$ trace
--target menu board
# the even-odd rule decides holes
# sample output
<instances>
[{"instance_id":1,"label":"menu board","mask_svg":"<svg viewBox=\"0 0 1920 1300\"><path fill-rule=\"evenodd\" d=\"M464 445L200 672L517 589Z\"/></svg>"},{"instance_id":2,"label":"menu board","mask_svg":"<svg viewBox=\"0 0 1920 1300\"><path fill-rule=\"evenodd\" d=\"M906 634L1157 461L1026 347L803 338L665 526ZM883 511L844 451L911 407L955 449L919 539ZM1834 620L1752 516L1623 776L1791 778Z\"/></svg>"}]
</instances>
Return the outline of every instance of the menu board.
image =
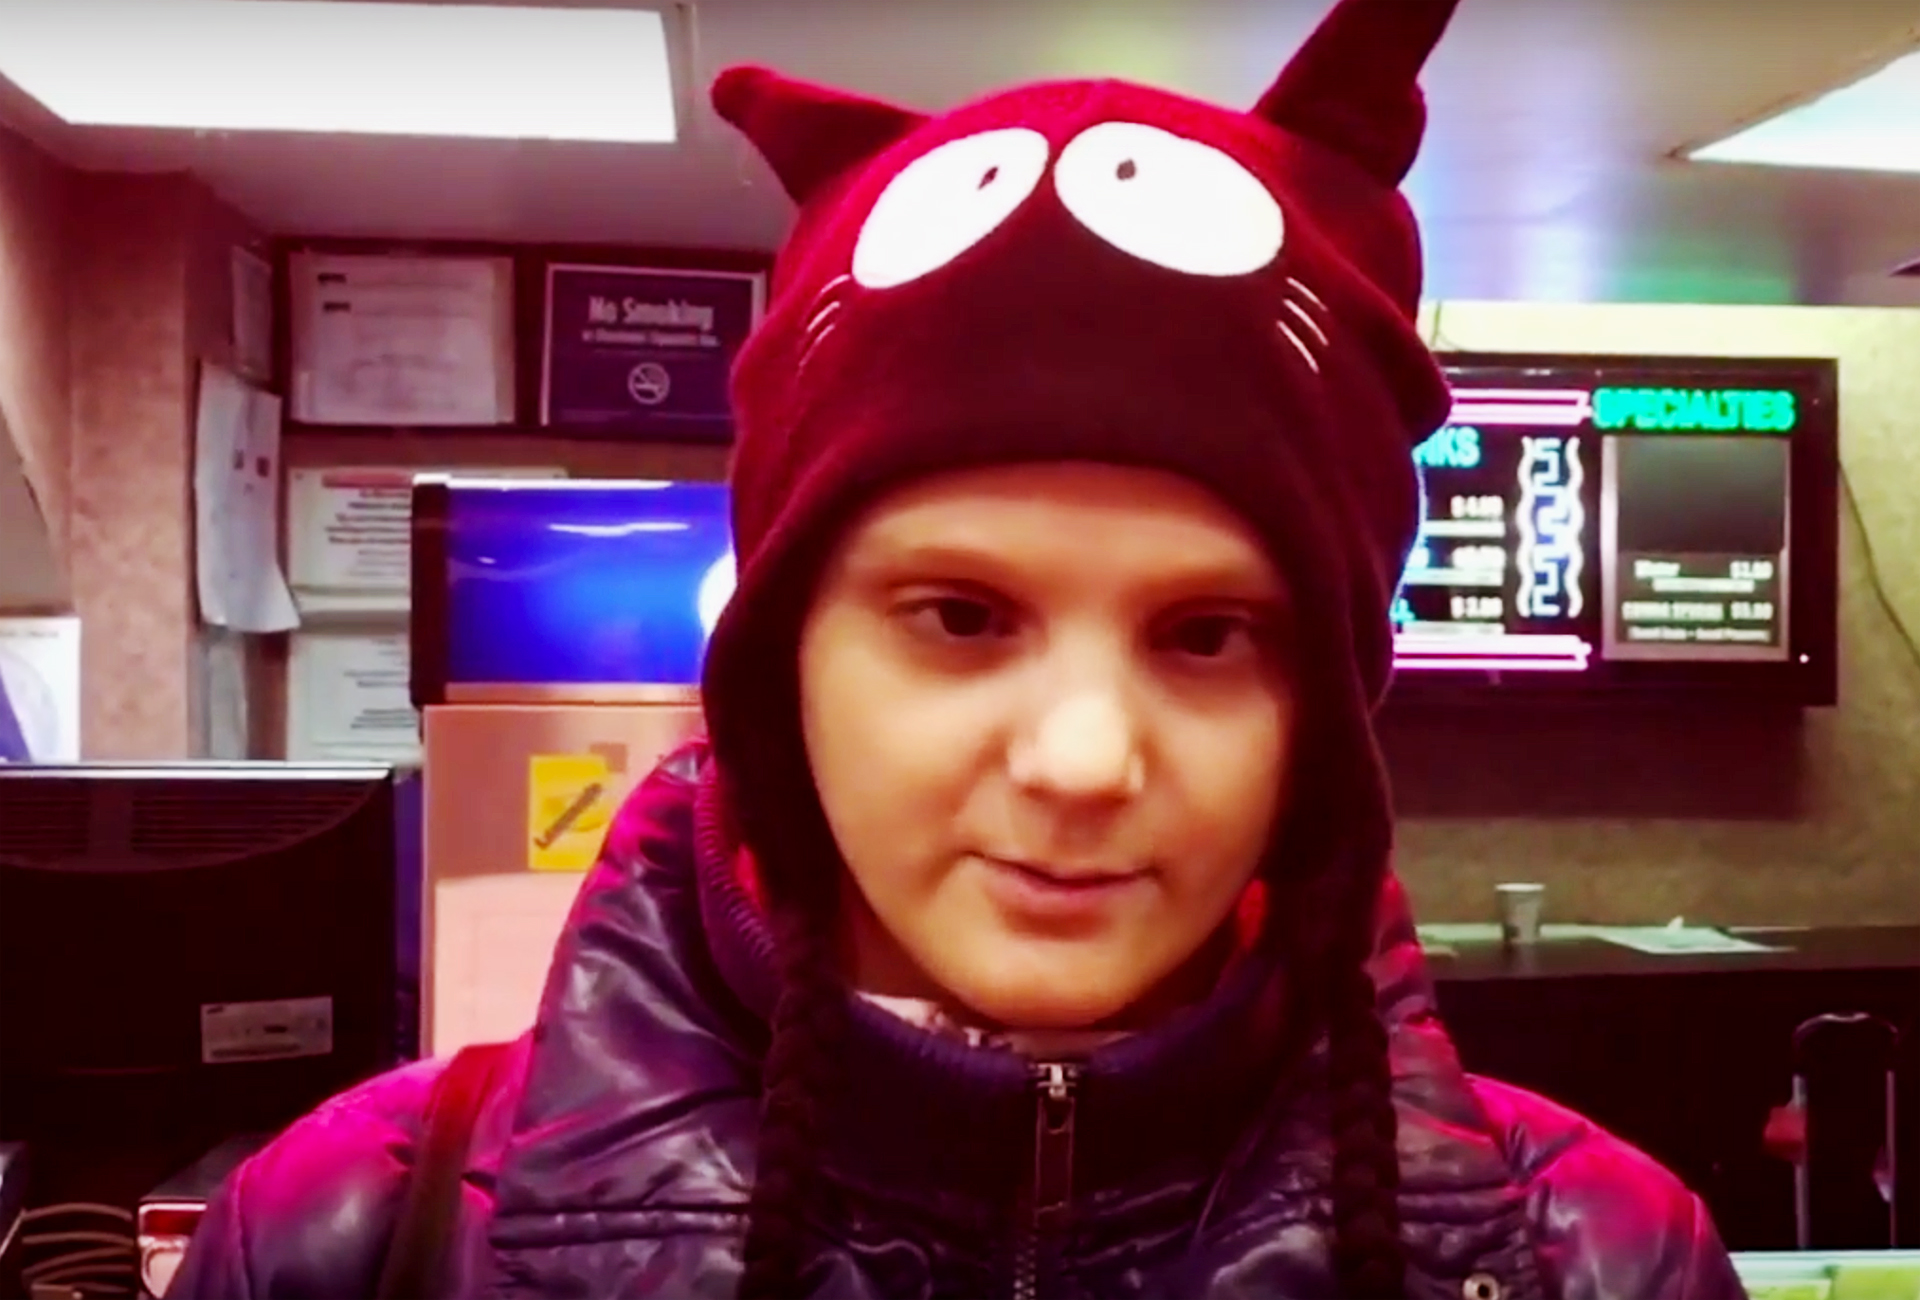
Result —
<instances>
[{"instance_id":1,"label":"menu board","mask_svg":"<svg viewBox=\"0 0 1920 1300\"><path fill-rule=\"evenodd\" d=\"M1456 400L1448 423L1414 451L1424 496L1424 524L1409 559L1395 611L1397 667L1404 676L1450 673L1505 679L1566 675L1572 685L1736 682L1816 698L1832 669L1836 509L1831 472L1836 426L1831 363L1579 359L1455 358L1448 364Z\"/></svg>"}]
</instances>

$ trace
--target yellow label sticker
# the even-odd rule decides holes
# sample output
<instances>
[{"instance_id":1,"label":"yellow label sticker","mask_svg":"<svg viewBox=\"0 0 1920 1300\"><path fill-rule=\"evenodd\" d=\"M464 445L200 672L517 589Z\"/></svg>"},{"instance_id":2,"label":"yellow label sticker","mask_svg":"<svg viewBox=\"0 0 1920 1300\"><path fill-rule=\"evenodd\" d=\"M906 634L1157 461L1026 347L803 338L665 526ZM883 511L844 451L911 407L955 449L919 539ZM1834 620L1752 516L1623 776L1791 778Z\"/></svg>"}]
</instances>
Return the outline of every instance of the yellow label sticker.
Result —
<instances>
[{"instance_id":1,"label":"yellow label sticker","mask_svg":"<svg viewBox=\"0 0 1920 1300\"><path fill-rule=\"evenodd\" d=\"M612 806L607 759L598 754L536 755L529 760L528 866L533 871L584 872L592 867L611 819Z\"/></svg>"}]
</instances>

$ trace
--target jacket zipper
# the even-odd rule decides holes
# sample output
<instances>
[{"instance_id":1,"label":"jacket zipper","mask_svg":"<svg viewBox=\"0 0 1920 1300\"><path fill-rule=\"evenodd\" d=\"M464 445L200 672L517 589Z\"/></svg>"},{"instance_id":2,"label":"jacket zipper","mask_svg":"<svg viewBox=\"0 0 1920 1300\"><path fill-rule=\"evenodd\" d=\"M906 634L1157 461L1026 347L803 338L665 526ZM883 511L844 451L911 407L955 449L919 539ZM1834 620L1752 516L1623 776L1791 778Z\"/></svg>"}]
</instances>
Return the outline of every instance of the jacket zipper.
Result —
<instances>
[{"instance_id":1,"label":"jacket zipper","mask_svg":"<svg viewBox=\"0 0 1920 1300\"><path fill-rule=\"evenodd\" d=\"M1034 1168L1028 1221L1016 1248L1013 1300L1039 1300L1042 1263L1064 1233L1071 1205L1079 1066L1069 1063L1036 1063L1033 1069L1036 1102L1035 1117Z\"/></svg>"}]
</instances>

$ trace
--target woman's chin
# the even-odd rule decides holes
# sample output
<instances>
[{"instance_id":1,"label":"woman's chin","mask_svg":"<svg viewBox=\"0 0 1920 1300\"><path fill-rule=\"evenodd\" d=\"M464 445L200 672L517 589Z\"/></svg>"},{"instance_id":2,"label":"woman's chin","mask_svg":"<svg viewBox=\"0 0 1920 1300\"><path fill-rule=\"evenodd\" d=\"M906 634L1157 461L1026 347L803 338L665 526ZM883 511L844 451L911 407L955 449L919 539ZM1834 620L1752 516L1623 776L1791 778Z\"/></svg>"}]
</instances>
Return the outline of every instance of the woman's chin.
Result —
<instances>
[{"instance_id":1,"label":"woman's chin","mask_svg":"<svg viewBox=\"0 0 1920 1300\"><path fill-rule=\"evenodd\" d=\"M1117 986L1110 980L1032 979L1015 980L986 978L964 981L961 986L948 988L980 1022L1008 1032L1067 1032L1099 1029L1117 1020L1147 991L1129 985Z\"/></svg>"}]
</instances>

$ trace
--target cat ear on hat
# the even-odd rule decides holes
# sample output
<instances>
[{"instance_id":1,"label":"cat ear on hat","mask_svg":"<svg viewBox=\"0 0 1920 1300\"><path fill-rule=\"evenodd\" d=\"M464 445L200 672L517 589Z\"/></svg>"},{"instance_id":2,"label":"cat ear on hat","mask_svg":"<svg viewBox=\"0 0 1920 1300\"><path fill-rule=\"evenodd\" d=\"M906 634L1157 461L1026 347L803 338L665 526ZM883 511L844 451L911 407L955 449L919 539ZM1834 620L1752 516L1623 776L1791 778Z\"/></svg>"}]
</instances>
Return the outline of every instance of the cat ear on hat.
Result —
<instances>
[{"instance_id":1,"label":"cat ear on hat","mask_svg":"<svg viewBox=\"0 0 1920 1300\"><path fill-rule=\"evenodd\" d=\"M1418 83L1419 74L1448 26L1459 0L1340 0L1260 100L1253 114L1301 137L1316 141L1353 161L1384 186L1397 188L1415 162L1426 125L1426 105Z\"/></svg>"},{"instance_id":2,"label":"cat ear on hat","mask_svg":"<svg viewBox=\"0 0 1920 1300\"><path fill-rule=\"evenodd\" d=\"M711 100L720 116L741 131L769 163L789 196L801 204L820 188L855 165L866 162L923 124L926 116L890 104L794 79L759 66L736 66L721 73L712 87Z\"/></svg>"}]
</instances>

